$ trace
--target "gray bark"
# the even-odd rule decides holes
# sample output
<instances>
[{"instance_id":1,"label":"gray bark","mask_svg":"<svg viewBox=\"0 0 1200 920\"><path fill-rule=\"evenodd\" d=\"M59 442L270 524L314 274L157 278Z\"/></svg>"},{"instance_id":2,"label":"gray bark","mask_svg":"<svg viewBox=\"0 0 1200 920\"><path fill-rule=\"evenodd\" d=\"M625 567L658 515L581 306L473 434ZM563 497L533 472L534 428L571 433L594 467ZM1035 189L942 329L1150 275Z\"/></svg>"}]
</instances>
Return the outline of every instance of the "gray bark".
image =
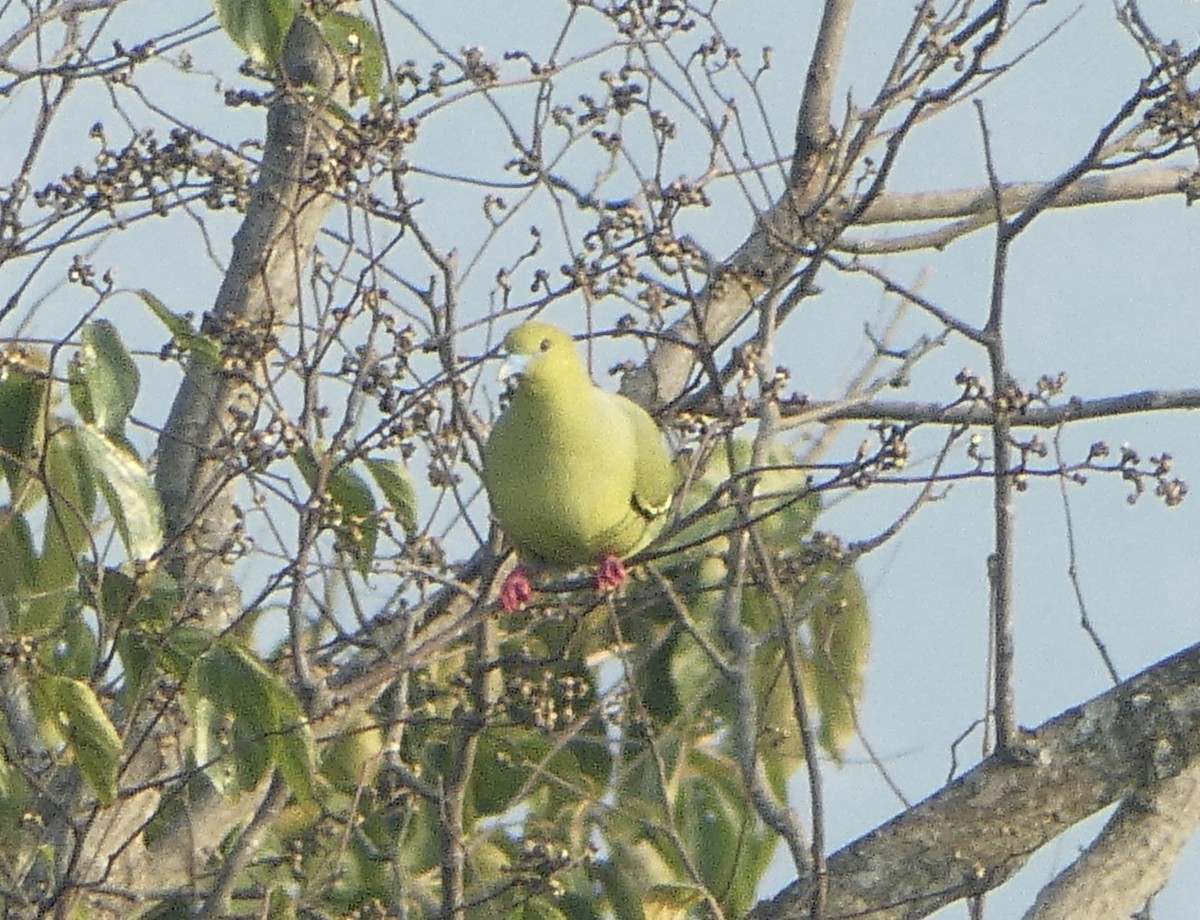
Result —
<instances>
[{"instance_id":1,"label":"gray bark","mask_svg":"<svg viewBox=\"0 0 1200 920\"><path fill-rule=\"evenodd\" d=\"M1031 855L1066 830L1117 800L1124 803L1102 837L1109 837L1092 860L1078 862L1073 878L1056 884L1077 886L1073 895L1044 894L1046 914L1030 917L1118 917L1128 902L1136 906L1163 883L1174 855L1196 825L1196 765L1200 742L1200 645L1193 645L1101 695L1044 723L1028 735L1033 758L1027 764L993 757L912 808L829 857L825 917L868 915L876 920L923 917L952 902L989 891L1013 875ZM750 920L799 920L810 916L811 884L803 877L750 913ZM1115 885L1105 883L1106 874L1123 860L1128 864L1115 886L1144 870L1148 884L1131 887L1122 904L1109 898ZM1048 902L1071 905L1070 897L1083 897L1091 888L1097 895L1096 910L1052 912ZM1166 859L1152 850L1163 846Z\"/></svg>"},{"instance_id":2,"label":"gray bark","mask_svg":"<svg viewBox=\"0 0 1200 920\"><path fill-rule=\"evenodd\" d=\"M295 311L302 281L320 229L334 200L322 169L334 152L333 124L326 105L330 98L345 104L345 80L334 56L314 24L298 16L286 40L282 64L283 86L270 107L263 161L244 220L235 238L231 263L203 330L223 343L223 361L216 367L192 356L160 441L156 483L162 497L167 525L166 564L183 589L185 617L219 634L241 615L241 599L232 575L234 560L225 543L234 521L234 493L229 484L241 470L241 438L253 429L257 384L270 357L271 334ZM63 836L76 836L74 882L99 884L135 897L149 890L185 889L225 835L254 815L270 782L231 801L211 793L190 804L185 825L147 845L141 833L161 802L164 781L182 768L186 729L179 704L167 704L158 718L146 725L121 777L123 789L140 789ZM128 916L129 898L88 894L90 917ZM168 698L177 691L163 687Z\"/></svg>"}]
</instances>

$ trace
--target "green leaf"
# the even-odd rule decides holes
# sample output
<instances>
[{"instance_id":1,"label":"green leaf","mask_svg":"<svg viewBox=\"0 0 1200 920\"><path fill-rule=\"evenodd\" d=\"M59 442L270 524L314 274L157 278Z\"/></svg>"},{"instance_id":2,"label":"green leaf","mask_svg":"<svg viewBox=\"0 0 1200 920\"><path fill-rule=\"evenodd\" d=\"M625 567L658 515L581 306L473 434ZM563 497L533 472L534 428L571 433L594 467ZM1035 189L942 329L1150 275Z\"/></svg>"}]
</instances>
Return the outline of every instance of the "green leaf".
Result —
<instances>
[{"instance_id":1,"label":"green leaf","mask_svg":"<svg viewBox=\"0 0 1200 920\"><path fill-rule=\"evenodd\" d=\"M285 39L300 5L300 0L214 0L214 6L222 26L233 41L258 64L273 68L280 63Z\"/></svg>"},{"instance_id":2,"label":"green leaf","mask_svg":"<svg viewBox=\"0 0 1200 920\"><path fill-rule=\"evenodd\" d=\"M178 605L179 595L177 583L170 574L157 568L146 571L135 578L120 568L108 567L99 576L99 594L93 594L93 586L97 579L95 572L90 573L91 579L85 579L85 601L99 613L103 622L110 624L114 623L165 626Z\"/></svg>"},{"instance_id":3,"label":"green leaf","mask_svg":"<svg viewBox=\"0 0 1200 920\"><path fill-rule=\"evenodd\" d=\"M521 900L519 906L506 914L504 920L564 920L565 916L557 903L545 897L535 895Z\"/></svg>"},{"instance_id":4,"label":"green leaf","mask_svg":"<svg viewBox=\"0 0 1200 920\"><path fill-rule=\"evenodd\" d=\"M378 540L379 522L375 517L364 519L350 534L352 541L348 546L343 542L343 549L349 549L351 555L354 560L356 570L362 578L366 579L372 572Z\"/></svg>"},{"instance_id":5,"label":"green leaf","mask_svg":"<svg viewBox=\"0 0 1200 920\"><path fill-rule=\"evenodd\" d=\"M371 783L380 766L385 737L381 729L364 718L360 718L336 737L323 744L320 760L320 774L338 791L345 794L354 794L359 787Z\"/></svg>"},{"instance_id":6,"label":"green leaf","mask_svg":"<svg viewBox=\"0 0 1200 920\"><path fill-rule=\"evenodd\" d=\"M33 535L25 515L10 506L0 506L0 559L3 563L0 567L0 598L12 611L16 608L12 602L25 600L34 580L37 560L33 544Z\"/></svg>"},{"instance_id":7,"label":"green leaf","mask_svg":"<svg viewBox=\"0 0 1200 920\"><path fill-rule=\"evenodd\" d=\"M49 508L43 545L43 555L61 551L74 558L88 546L92 522L96 506L96 487L92 466L74 427L64 425L52 434L46 445L46 486Z\"/></svg>"},{"instance_id":8,"label":"green leaf","mask_svg":"<svg viewBox=\"0 0 1200 920\"><path fill-rule=\"evenodd\" d=\"M187 679L187 699L195 736L194 755L198 765L223 795L233 797L242 791L254 788L263 778L270 764L269 749L269 733L274 727L271 695L260 666L231 642L217 642L196 661Z\"/></svg>"},{"instance_id":9,"label":"green leaf","mask_svg":"<svg viewBox=\"0 0 1200 920\"><path fill-rule=\"evenodd\" d=\"M272 889L269 897L268 906L267 920L294 920L298 915L296 901L290 892L281 887Z\"/></svg>"},{"instance_id":10,"label":"green leaf","mask_svg":"<svg viewBox=\"0 0 1200 920\"><path fill-rule=\"evenodd\" d=\"M98 648L95 634L84 619L81 610L78 606L73 606L66 618L56 642L44 644L43 648L47 666L57 674L85 680L92 674L96 664Z\"/></svg>"},{"instance_id":11,"label":"green leaf","mask_svg":"<svg viewBox=\"0 0 1200 920\"><path fill-rule=\"evenodd\" d=\"M320 18L319 23L322 32L331 47L345 59L359 63L356 75L360 94L373 101L378 98L382 82L384 66L383 46L379 35L372 23L363 17L340 11L333 11Z\"/></svg>"},{"instance_id":12,"label":"green leaf","mask_svg":"<svg viewBox=\"0 0 1200 920\"><path fill-rule=\"evenodd\" d=\"M671 631L664 639L651 650L645 665L641 670L645 681L642 691L643 704L650 715L660 724L668 724L678 716L681 710L681 695L678 684L689 677L704 677L703 661L700 668L681 668L678 677L672 664L681 657L680 651L682 632L676 629ZM685 699L692 700L691 696L683 695Z\"/></svg>"},{"instance_id":13,"label":"green leaf","mask_svg":"<svg viewBox=\"0 0 1200 920\"><path fill-rule=\"evenodd\" d=\"M64 743L73 755L82 773L102 804L109 805L115 801L121 748L120 738L91 687L80 680L54 675L39 675L31 680L31 690L44 730L52 742Z\"/></svg>"},{"instance_id":14,"label":"green leaf","mask_svg":"<svg viewBox=\"0 0 1200 920\"><path fill-rule=\"evenodd\" d=\"M214 643L212 635L205 629L195 626L176 626L163 638L162 650L164 666L176 677L183 678L191 669L197 659L211 648Z\"/></svg>"},{"instance_id":15,"label":"green leaf","mask_svg":"<svg viewBox=\"0 0 1200 920\"><path fill-rule=\"evenodd\" d=\"M209 367L217 367L221 358L221 349L219 343L211 337L195 331L190 321L186 316L172 312L159 298L146 289L140 289L135 292L169 331L176 346L193 354Z\"/></svg>"},{"instance_id":16,"label":"green leaf","mask_svg":"<svg viewBox=\"0 0 1200 920\"><path fill-rule=\"evenodd\" d=\"M416 495L412 478L406 467L397 462L388 460L369 459L364 461L368 471L374 480L407 536L415 534L418 528Z\"/></svg>"},{"instance_id":17,"label":"green leaf","mask_svg":"<svg viewBox=\"0 0 1200 920\"><path fill-rule=\"evenodd\" d=\"M126 707L131 706L143 698L143 692L147 687L158 659L157 651L158 643L155 638L137 630L122 630L116 637L115 642L116 650L121 660L123 676L123 694Z\"/></svg>"},{"instance_id":18,"label":"green leaf","mask_svg":"<svg viewBox=\"0 0 1200 920\"><path fill-rule=\"evenodd\" d=\"M549 751L550 747L545 738L520 729L507 729L500 731L490 731L483 734L479 741L479 755L476 761L479 766L473 778L472 790L474 810L481 816L501 814L514 804L514 798L521 791L533 768Z\"/></svg>"},{"instance_id":19,"label":"green leaf","mask_svg":"<svg viewBox=\"0 0 1200 920\"><path fill-rule=\"evenodd\" d=\"M106 567L101 579L99 597L88 599L101 615L105 623L119 623L125 621L136 604L138 594L136 581L133 577L117 569Z\"/></svg>"},{"instance_id":20,"label":"green leaf","mask_svg":"<svg viewBox=\"0 0 1200 920\"><path fill-rule=\"evenodd\" d=\"M352 517L360 518L373 514L375 510L375 500L367 483L361 476L343 465L339 465L332 470L327 482L331 497L341 510Z\"/></svg>"},{"instance_id":21,"label":"green leaf","mask_svg":"<svg viewBox=\"0 0 1200 920\"><path fill-rule=\"evenodd\" d=\"M296 697L280 676L269 672L277 722L271 745L272 757L282 777L295 797L302 802L311 801L315 794L314 772L315 768L315 755L313 739L307 721Z\"/></svg>"},{"instance_id":22,"label":"green leaf","mask_svg":"<svg viewBox=\"0 0 1200 920\"><path fill-rule=\"evenodd\" d=\"M43 633L59 629L68 610L78 599L78 571L75 558L56 552L38 558L35 568L34 584L29 604L20 621L22 630L32 633Z\"/></svg>"},{"instance_id":23,"label":"green leaf","mask_svg":"<svg viewBox=\"0 0 1200 920\"><path fill-rule=\"evenodd\" d=\"M77 605L81 553L89 541L91 520L95 509L95 487L91 477L91 465L81 448L74 428L63 426L47 439L45 462L47 509L44 527L42 554L36 561L33 587L27 608L21 614L21 628L32 633L59 629L70 606Z\"/></svg>"},{"instance_id":24,"label":"green leaf","mask_svg":"<svg viewBox=\"0 0 1200 920\"><path fill-rule=\"evenodd\" d=\"M29 351L18 354L5 352L8 360L23 359L24 366L8 366L0 376L0 466L9 485L11 501L24 510L41 493L34 489L31 498L26 489L40 446L44 414L50 394L49 358L40 351Z\"/></svg>"},{"instance_id":25,"label":"green leaf","mask_svg":"<svg viewBox=\"0 0 1200 920\"><path fill-rule=\"evenodd\" d=\"M178 338L195 334L192 324L185 316L172 312L163 301L147 289L138 289L135 293L149 308L154 315L163 323L174 338Z\"/></svg>"},{"instance_id":26,"label":"green leaf","mask_svg":"<svg viewBox=\"0 0 1200 920\"><path fill-rule=\"evenodd\" d=\"M746 846L752 842L757 827L752 806L745 795L735 768L730 760L694 750L689 755L687 776L677 796L676 807L681 827L681 835L688 844L700 873L711 890L721 892L724 906L730 907L729 899L735 892L753 891L760 879L747 879ZM748 904L742 907L743 912L749 908Z\"/></svg>"},{"instance_id":27,"label":"green leaf","mask_svg":"<svg viewBox=\"0 0 1200 920\"><path fill-rule=\"evenodd\" d=\"M582 788L587 788L587 783L599 794L607 785L612 775L613 757L604 721L594 716L582 731L568 742L565 750L571 754L581 773L578 779Z\"/></svg>"},{"instance_id":28,"label":"green leaf","mask_svg":"<svg viewBox=\"0 0 1200 920\"><path fill-rule=\"evenodd\" d=\"M797 594L797 609L805 615L805 628L808 633L805 681L806 695L815 700L821 716L820 741L825 751L838 761L847 742L854 734L857 701L861 697L870 639L870 624L868 600L859 575L852 567L836 563L826 563L816 567L805 586Z\"/></svg>"},{"instance_id":29,"label":"green leaf","mask_svg":"<svg viewBox=\"0 0 1200 920\"><path fill-rule=\"evenodd\" d=\"M133 407L140 384L140 374L113 326L106 321L96 320L86 324L82 331L82 346L69 366L69 392L76 410L85 422L93 423L109 434L119 435L123 431L125 421Z\"/></svg>"},{"instance_id":30,"label":"green leaf","mask_svg":"<svg viewBox=\"0 0 1200 920\"><path fill-rule=\"evenodd\" d=\"M116 641L124 671L124 693L129 700L139 699L143 686L156 672L156 668L178 680L185 680L195 663L213 644L213 637L207 630L193 626L177 626L165 633L161 631L162 625L147 616L144 621L133 625L127 624L117 632ZM151 596L143 600L135 609L135 615L141 604L156 605L158 601L153 590Z\"/></svg>"},{"instance_id":31,"label":"green leaf","mask_svg":"<svg viewBox=\"0 0 1200 920\"><path fill-rule=\"evenodd\" d=\"M85 452L98 476L98 482L130 558L134 560L151 559L161 548L164 537L163 513L160 500L149 473L138 457L124 445L96 427L88 425L78 429L78 436Z\"/></svg>"},{"instance_id":32,"label":"green leaf","mask_svg":"<svg viewBox=\"0 0 1200 920\"><path fill-rule=\"evenodd\" d=\"M313 765L311 738L295 695L254 654L230 637L218 641L196 660L187 678L187 701L195 736L194 751L196 762L222 794L232 797L261 783L270 767L276 765L294 793L301 798L311 797Z\"/></svg>"},{"instance_id":33,"label":"green leaf","mask_svg":"<svg viewBox=\"0 0 1200 920\"><path fill-rule=\"evenodd\" d=\"M94 422L95 416L95 409L92 403L91 391L88 387L83 366L80 361L71 361L68 365L68 393L71 403L79 417L85 422Z\"/></svg>"},{"instance_id":34,"label":"green leaf","mask_svg":"<svg viewBox=\"0 0 1200 920\"><path fill-rule=\"evenodd\" d=\"M319 468L316 456L308 445L301 445L293 456L293 460L309 488L315 490L319 475Z\"/></svg>"},{"instance_id":35,"label":"green leaf","mask_svg":"<svg viewBox=\"0 0 1200 920\"><path fill-rule=\"evenodd\" d=\"M331 499L341 512L342 522L338 530L338 541L340 548L351 556L360 575L365 578L370 574L375 556L379 527L375 499L365 479L347 466L339 465L331 473L328 484Z\"/></svg>"},{"instance_id":36,"label":"green leaf","mask_svg":"<svg viewBox=\"0 0 1200 920\"><path fill-rule=\"evenodd\" d=\"M374 562L379 530L375 499L367 482L362 476L341 462L335 462L327 455L319 460L308 447L302 447L294 457L297 466L310 488L316 490L320 483L321 462L330 462L324 483L329 499L338 512L338 521L334 526L338 549L352 558L359 574L365 578L370 574Z\"/></svg>"},{"instance_id":37,"label":"green leaf","mask_svg":"<svg viewBox=\"0 0 1200 920\"><path fill-rule=\"evenodd\" d=\"M180 604L180 593L178 584L173 575L161 569L155 568L139 576L139 600L132 613L135 621L140 624L164 625L172 620Z\"/></svg>"},{"instance_id":38,"label":"green leaf","mask_svg":"<svg viewBox=\"0 0 1200 920\"><path fill-rule=\"evenodd\" d=\"M704 901L704 893L702 889L692 885L668 884L657 884L649 887L644 896L643 907L647 920L683 920L691 913L692 909Z\"/></svg>"}]
</instances>

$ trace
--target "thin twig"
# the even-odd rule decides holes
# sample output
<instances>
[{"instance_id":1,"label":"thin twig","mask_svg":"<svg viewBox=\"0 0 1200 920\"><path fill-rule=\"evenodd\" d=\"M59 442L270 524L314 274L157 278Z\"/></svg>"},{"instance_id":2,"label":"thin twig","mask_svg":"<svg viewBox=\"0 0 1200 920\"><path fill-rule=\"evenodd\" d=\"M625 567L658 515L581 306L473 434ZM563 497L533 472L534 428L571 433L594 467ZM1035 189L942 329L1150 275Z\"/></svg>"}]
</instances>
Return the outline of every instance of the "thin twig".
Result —
<instances>
[{"instance_id":1,"label":"thin twig","mask_svg":"<svg viewBox=\"0 0 1200 920\"><path fill-rule=\"evenodd\" d=\"M196 915L199 920L207 920L226 915L236 879L248 860L259 850L266 834L286 803L288 796L287 786L277 771L272 778L269 789L250 823L238 837L225 860L215 885L202 910Z\"/></svg>"},{"instance_id":2,"label":"thin twig","mask_svg":"<svg viewBox=\"0 0 1200 920\"><path fill-rule=\"evenodd\" d=\"M990 136L981 104L976 101L989 182L993 189L997 231L993 265L990 308L983 334L991 369L993 394L997 408L992 422L994 547L987 564L991 593L993 684L993 708L997 751L1014 754L1018 747L1013 691L1014 671L1013 598L1014 531L1013 518L1013 485L1009 473L1011 465L1010 420L1002 402L1010 386L1002 328L1005 282L1010 236L1009 226L1003 215L1000 187L991 150Z\"/></svg>"},{"instance_id":3,"label":"thin twig","mask_svg":"<svg viewBox=\"0 0 1200 920\"><path fill-rule=\"evenodd\" d=\"M1068 553L1068 576L1074 592L1080 615L1080 624L1089 637L1101 658L1114 685L1120 684L1120 677L1105 644L1101 639L1089 616L1078 571L1077 549L1072 511L1069 496L1067 492L1067 478L1061 475L1058 480L1063 507ZM1061 446L1061 426L1053 439L1056 461L1060 468L1064 467Z\"/></svg>"},{"instance_id":4,"label":"thin twig","mask_svg":"<svg viewBox=\"0 0 1200 920\"><path fill-rule=\"evenodd\" d=\"M441 828L442 920L459 920L465 913L465 865L464 824L467 795L474 772L479 739L496 695L495 685L498 674L492 669L496 648L495 626L491 618L485 618L474 626L475 644L469 702L470 710L461 717L454 755L445 777L445 786L441 809Z\"/></svg>"}]
</instances>

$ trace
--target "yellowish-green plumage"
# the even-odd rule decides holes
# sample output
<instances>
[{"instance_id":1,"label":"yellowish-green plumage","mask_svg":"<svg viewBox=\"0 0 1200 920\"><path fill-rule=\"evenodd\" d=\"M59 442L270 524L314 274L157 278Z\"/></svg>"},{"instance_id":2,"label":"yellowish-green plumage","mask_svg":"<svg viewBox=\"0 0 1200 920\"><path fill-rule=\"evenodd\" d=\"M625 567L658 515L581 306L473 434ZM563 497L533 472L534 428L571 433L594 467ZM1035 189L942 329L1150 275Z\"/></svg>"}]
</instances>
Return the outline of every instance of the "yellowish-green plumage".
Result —
<instances>
[{"instance_id":1,"label":"yellowish-green plumage","mask_svg":"<svg viewBox=\"0 0 1200 920\"><path fill-rule=\"evenodd\" d=\"M523 365L512 401L496 423L483 453L483 478L494 516L523 557L556 564L571 565L633 554L651 539L668 508L675 483L675 470L661 430L643 409L625 397L602 390L593 384L569 334L556 326L530 321L509 332L504 342L511 361Z\"/></svg>"}]
</instances>

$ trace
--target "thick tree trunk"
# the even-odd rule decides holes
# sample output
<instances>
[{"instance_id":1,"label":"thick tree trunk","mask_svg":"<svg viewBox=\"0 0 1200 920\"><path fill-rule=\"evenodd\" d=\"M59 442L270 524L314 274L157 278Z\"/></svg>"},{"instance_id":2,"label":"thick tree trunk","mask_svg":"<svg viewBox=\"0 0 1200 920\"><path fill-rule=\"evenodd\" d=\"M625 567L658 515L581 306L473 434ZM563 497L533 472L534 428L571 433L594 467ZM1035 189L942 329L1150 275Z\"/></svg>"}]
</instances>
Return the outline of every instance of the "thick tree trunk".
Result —
<instances>
[{"instance_id":1,"label":"thick tree trunk","mask_svg":"<svg viewBox=\"0 0 1200 920\"><path fill-rule=\"evenodd\" d=\"M1031 733L1031 762L1018 764L994 756L937 793L828 858L829 885L824 917L867 916L881 920L921 918L954 901L987 892L1013 875L1031 855L1066 830L1114 802L1124 803L1098 842L1110 838L1088 861L1080 860L1074 878L1058 882L1064 891L1047 893L1044 917L1124 918L1162 883L1174 858L1196 825L1195 765L1200 751L1200 647L1193 645L1088 702L1050 720ZM751 912L750 920L799 920L810 916L811 885L803 878ZM1125 862L1125 890L1117 897L1107 877L1112 865ZM1132 884L1129 878L1143 873L1152 885Z\"/></svg>"},{"instance_id":2,"label":"thick tree trunk","mask_svg":"<svg viewBox=\"0 0 1200 920\"><path fill-rule=\"evenodd\" d=\"M328 99L345 103L346 80L315 24L298 16L287 38L282 64L284 85L270 106L264 155L245 218L235 238L230 265L204 330L223 344L223 361L215 367L193 355L160 441L156 483L162 497L168 530L167 566L183 589L183 616L218 634L241 615L241 598L233 578L233 556L225 545L234 522L234 491L229 485L242 469L244 437L253 431L259 384L270 357L274 333L296 309L301 285L319 232L334 200L323 168L335 153L334 125L329 114ZM161 835L150 848L141 835L161 800L162 782L182 769L186 729L174 688L165 688L157 717L148 718L121 778L121 787L143 789L98 814L85 826L75 852L75 881L130 891L185 889L228 831L253 816L270 782L231 801L211 793L190 804L183 828ZM88 896L90 916L127 917L129 901L114 897Z\"/></svg>"}]
</instances>

